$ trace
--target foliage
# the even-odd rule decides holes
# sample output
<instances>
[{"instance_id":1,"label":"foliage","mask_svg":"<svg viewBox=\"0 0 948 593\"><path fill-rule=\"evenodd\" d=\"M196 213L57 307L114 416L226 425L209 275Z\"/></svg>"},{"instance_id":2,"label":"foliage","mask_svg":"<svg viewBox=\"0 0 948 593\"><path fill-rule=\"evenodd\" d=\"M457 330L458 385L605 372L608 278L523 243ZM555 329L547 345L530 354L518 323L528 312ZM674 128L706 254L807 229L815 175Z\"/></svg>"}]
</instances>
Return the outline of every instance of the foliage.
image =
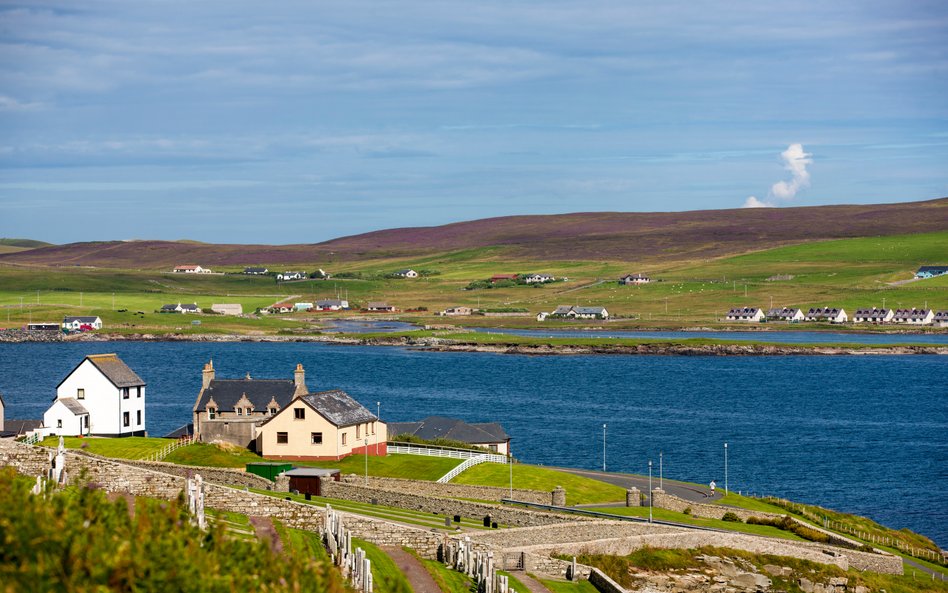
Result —
<instances>
[{"instance_id":1,"label":"foliage","mask_svg":"<svg viewBox=\"0 0 948 593\"><path fill-rule=\"evenodd\" d=\"M462 441L444 438L428 439L424 439L415 435L404 433L390 438L390 442L409 443L429 445L475 451L483 451L483 449L469 443Z\"/></svg>"},{"instance_id":2,"label":"foliage","mask_svg":"<svg viewBox=\"0 0 948 593\"><path fill-rule=\"evenodd\" d=\"M0 507L0 579L6 590L82 592L86 591L195 592L267 591L276 592L301 590L343 593L345 589L340 576L326 562L296 555L276 557L263 542L228 537L221 527L204 532L191 524L182 499L164 502L138 498L132 514L123 497L110 503L105 493L90 485L57 491L51 490L40 496L30 494L31 480L17 476L11 468L4 468L0 473L0 493L4 502Z\"/></svg>"},{"instance_id":3,"label":"foliage","mask_svg":"<svg viewBox=\"0 0 948 593\"><path fill-rule=\"evenodd\" d=\"M736 514L732 512L728 511L722 516L722 520L726 522L743 522L740 517Z\"/></svg>"},{"instance_id":4,"label":"foliage","mask_svg":"<svg viewBox=\"0 0 948 593\"><path fill-rule=\"evenodd\" d=\"M353 552L358 548L362 548L371 563L371 570L373 578L373 593L412 593L412 589L406 577L391 558L375 545L361 539L353 538L352 543Z\"/></svg>"},{"instance_id":5,"label":"foliage","mask_svg":"<svg viewBox=\"0 0 948 593\"><path fill-rule=\"evenodd\" d=\"M827 543L831 539L827 535L819 531L807 527L795 521L788 516L780 518L771 518L749 517L747 521L748 524L765 525L776 527L779 529L793 533L804 539L820 543Z\"/></svg>"}]
</instances>

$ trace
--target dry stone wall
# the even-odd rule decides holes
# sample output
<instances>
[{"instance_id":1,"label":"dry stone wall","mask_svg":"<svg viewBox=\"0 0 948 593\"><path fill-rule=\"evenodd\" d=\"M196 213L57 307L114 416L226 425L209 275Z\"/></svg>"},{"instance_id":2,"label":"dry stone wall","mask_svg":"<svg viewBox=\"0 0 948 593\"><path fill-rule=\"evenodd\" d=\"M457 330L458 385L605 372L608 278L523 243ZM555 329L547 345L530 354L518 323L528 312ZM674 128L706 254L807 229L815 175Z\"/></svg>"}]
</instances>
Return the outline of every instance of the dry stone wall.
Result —
<instances>
[{"instance_id":1,"label":"dry stone wall","mask_svg":"<svg viewBox=\"0 0 948 593\"><path fill-rule=\"evenodd\" d=\"M274 490L274 482L260 476L237 469L202 467L190 467L167 462L160 462L141 460L121 460L122 464L185 477L192 477L194 473L199 473L207 481L220 484L238 487L249 487L268 490ZM110 460L105 457L84 451L76 451L84 455L99 459Z\"/></svg>"},{"instance_id":2,"label":"dry stone wall","mask_svg":"<svg viewBox=\"0 0 948 593\"><path fill-rule=\"evenodd\" d=\"M438 514L449 517L460 515L464 517L480 519L489 514L496 523L520 527L525 526L548 525L564 522L564 517L554 514L476 502L436 497L428 495L380 489L354 484L323 479L321 483L321 492L323 496L366 503L376 502L381 505L416 510Z\"/></svg>"}]
</instances>

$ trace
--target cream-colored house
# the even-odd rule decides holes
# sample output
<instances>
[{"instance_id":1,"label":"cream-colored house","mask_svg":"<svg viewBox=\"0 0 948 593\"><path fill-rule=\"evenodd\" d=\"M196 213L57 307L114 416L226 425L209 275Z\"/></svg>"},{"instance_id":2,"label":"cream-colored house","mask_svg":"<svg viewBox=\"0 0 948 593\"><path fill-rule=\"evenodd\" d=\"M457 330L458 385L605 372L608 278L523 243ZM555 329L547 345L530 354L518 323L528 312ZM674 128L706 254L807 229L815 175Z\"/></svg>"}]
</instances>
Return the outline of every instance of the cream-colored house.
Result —
<instances>
[{"instance_id":1,"label":"cream-colored house","mask_svg":"<svg viewBox=\"0 0 948 593\"><path fill-rule=\"evenodd\" d=\"M353 454L386 455L387 426L367 409L341 390L331 390L297 397L285 407L258 427L256 450L266 458L290 460L338 460Z\"/></svg>"}]
</instances>

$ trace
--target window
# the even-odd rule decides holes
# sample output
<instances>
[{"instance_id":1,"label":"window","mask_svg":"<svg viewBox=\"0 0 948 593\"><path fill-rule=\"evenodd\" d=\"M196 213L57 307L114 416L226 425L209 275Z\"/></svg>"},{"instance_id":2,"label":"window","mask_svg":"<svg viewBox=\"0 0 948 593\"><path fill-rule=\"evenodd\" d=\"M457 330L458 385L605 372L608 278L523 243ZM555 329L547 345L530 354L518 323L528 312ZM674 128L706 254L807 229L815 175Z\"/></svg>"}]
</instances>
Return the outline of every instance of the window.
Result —
<instances>
[{"instance_id":1,"label":"window","mask_svg":"<svg viewBox=\"0 0 948 593\"><path fill-rule=\"evenodd\" d=\"M294 418L297 420L301 420L305 419L305 408L294 408Z\"/></svg>"},{"instance_id":2,"label":"window","mask_svg":"<svg viewBox=\"0 0 948 593\"><path fill-rule=\"evenodd\" d=\"M371 425L371 434L375 435L376 433L376 422L372 422Z\"/></svg>"},{"instance_id":3,"label":"window","mask_svg":"<svg viewBox=\"0 0 948 593\"><path fill-rule=\"evenodd\" d=\"M124 412L123 415L123 426L127 428L130 424L130 412Z\"/></svg>"},{"instance_id":4,"label":"window","mask_svg":"<svg viewBox=\"0 0 948 593\"><path fill-rule=\"evenodd\" d=\"M127 388L123 388L122 392L123 396L123 399L129 399L130 395L129 392L129 388L125 387Z\"/></svg>"},{"instance_id":5,"label":"window","mask_svg":"<svg viewBox=\"0 0 948 593\"><path fill-rule=\"evenodd\" d=\"M136 396L137 398L141 398L142 396L142 388L143 387L140 386L136 387Z\"/></svg>"},{"instance_id":6,"label":"window","mask_svg":"<svg viewBox=\"0 0 948 593\"><path fill-rule=\"evenodd\" d=\"M241 416L242 414L242 408L237 407L236 410L236 414L237 416Z\"/></svg>"},{"instance_id":7,"label":"window","mask_svg":"<svg viewBox=\"0 0 948 593\"><path fill-rule=\"evenodd\" d=\"M208 411L208 419L212 420L216 418L216 409L214 408L209 408Z\"/></svg>"},{"instance_id":8,"label":"window","mask_svg":"<svg viewBox=\"0 0 948 593\"><path fill-rule=\"evenodd\" d=\"M321 445L323 440L323 436L321 432L311 432L311 443L315 445Z\"/></svg>"},{"instance_id":9,"label":"window","mask_svg":"<svg viewBox=\"0 0 948 593\"><path fill-rule=\"evenodd\" d=\"M342 434L341 432L341 443L342 445L346 445L347 443L347 433L343 432Z\"/></svg>"},{"instance_id":10,"label":"window","mask_svg":"<svg viewBox=\"0 0 948 593\"><path fill-rule=\"evenodd\" d=\"M277 432L277 444L288 444L288 433L286 432Z\"/></svg>"},{"instance_id":11,"label":"window","mask_svg":"<svg viewBox=\"0 0 948 593\"><path fill-rule=\"evenodd\" d=\"M361 425L356 425L356 429L355 436L356 439L359 439L361 434Z\"/></svg>"},{"instance_id":12,"label":"window","mask_svg":"<svg viewBox=\"0 0 948 593\"><path fill-rule=\"evenodd\" d=\"M81 388L77 389L77 399L81 399L79 400L85 399L85 390Z\"/></svg>"},{"instance_id":13,"label":"window","mask_svg":"<svg viewBox=\"0 0 948 593\"><path fill-rule=\"evenodd\" d=\"M87 415L85 416L84 417L84 426L87 430L89 427L89 416Z\"/></svg>"},{"instance_id":14,"label":"window","mask_svg":"<svg viewBox=\"0 0 948 593\"><path fill-rule=\"evenodd\" d=\"M140 411L137 411L137 420L136 425L140 426L142 423L142 411L138 410Z\"/></svg>"},{"instance_id":15,"label":"window","mask_svg":"<svg viewBox=\"0 0 948 593\"><path fill-rule=\"evenodd\" d=\"M269 409L269 413L272 417L272 415L276 415L277 411L277 408L273 407L272 407L270 408Z\"/></svg>"},{"instance_id":16,"label":"window","mask_svg":"<svg viewBox=\"0 0 948 593\"><path fill-rule=\"evenodd\" d=\"M62 423L62 419L58 419L57 422L57 428L62 428L63 424Z\"/></svg>"}]
</instances>

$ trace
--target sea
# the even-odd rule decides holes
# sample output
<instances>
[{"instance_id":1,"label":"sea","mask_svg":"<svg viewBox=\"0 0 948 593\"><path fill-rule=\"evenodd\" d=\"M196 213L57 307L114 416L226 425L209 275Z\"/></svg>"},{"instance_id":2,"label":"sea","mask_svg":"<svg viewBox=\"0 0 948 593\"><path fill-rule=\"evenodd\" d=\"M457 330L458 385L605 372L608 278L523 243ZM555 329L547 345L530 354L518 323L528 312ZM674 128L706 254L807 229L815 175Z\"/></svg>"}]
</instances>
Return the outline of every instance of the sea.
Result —
<instances>
[{"instance_id":1,"label":"sea","mask_svg":"<svg viewBox=\"0 0 948 593\"><path fill-rule=\"evenodd\" d=\"M55 395L56 386L87 354L115 352L147 382L146 425L151 436L161 436L190 421L191 411L200 388L202 366L212 358L219 378L291 378L296 363L303 363L310 390L343 389L386 421L409 421L440 414L473 422L500 422L512 438L513 455L527 463L614 471L647 474L650 459L656 476L660 457L662 477L724 486L746 494L778 496L871 517L892 528L912 528L948 548L948 357L936 355L734 356L638 356L616 355L538 356L459 352L426 352L403 347L359 346L319 343L199 342L0 343L0 392L6 402L6 418L40 418Z\"/></svg>"}]
</instances>

